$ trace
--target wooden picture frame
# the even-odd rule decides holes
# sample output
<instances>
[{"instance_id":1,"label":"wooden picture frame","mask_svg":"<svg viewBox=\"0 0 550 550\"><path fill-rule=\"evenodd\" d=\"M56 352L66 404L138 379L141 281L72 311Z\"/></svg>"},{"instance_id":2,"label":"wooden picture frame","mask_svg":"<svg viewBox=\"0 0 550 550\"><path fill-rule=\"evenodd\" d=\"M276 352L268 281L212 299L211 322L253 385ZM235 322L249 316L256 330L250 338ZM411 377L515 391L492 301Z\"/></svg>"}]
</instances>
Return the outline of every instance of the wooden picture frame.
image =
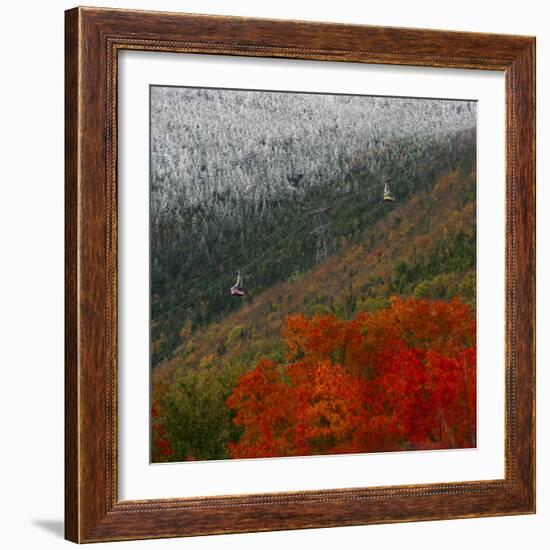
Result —
<instances>
[{"instance_id":1,"label":"wooden picture frame","mask_svg":"<svg viewBox=\"0 0 550 550\"><path fill-rule=\"evenodd\" d=\"M65 170L66 200L66 280L65 425L66 453L65 536L74 543L367 524L535 513L535 41L533 37L366 26L88 8L76 8L66 12L66 101L65 112L66 158ZM467 482L264 494L135 501L119 501L117 491L117 53L125 49L189 53L287 58L381 64L497 70L505 73L506 101L506 345L505 478Z\"/></svg>"}]
</instances>

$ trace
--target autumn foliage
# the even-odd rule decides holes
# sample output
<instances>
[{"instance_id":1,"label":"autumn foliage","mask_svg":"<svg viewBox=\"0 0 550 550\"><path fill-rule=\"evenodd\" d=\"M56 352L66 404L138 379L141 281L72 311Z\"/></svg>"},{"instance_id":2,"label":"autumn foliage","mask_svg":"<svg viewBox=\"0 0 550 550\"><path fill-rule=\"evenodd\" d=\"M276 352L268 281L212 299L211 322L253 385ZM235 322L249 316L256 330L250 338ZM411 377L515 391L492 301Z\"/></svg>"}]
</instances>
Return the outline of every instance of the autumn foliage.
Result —
<instances>
[{"instance_id":1,"label":"autumn foliage","mask_svg":"<svg viewBox=\"0 0 550 550\"><path fill-rule=\"evenodd\" d=\"M287 317L284 339L287 347L286 359L280 362L263 359L251 370L240 377L225 405L234 412L233 423L242 430L239 440L228 444L231 457L236 458L367 452L418 449L475 447L476 405L476 358L475 321L468 307L457 298L449 302L393 298L390 307L373 313L361 312L352 320L340 320L331 315L307 317L300 315Z\"/></svg>"},{"instance_id":2,"label":"autumn foliage","mask_svg":"<svg viewBox=\"0 0 550 550\"><path fill-rule=\"evenodd\" d=\"M174 453L171 443L167 438L166 430L160 421L161 416L159 403L155 402L152 407L151 411L152 423L152 438L153 462L159 462L166 459L169 459Z\"/></svg>"}]
</instances>

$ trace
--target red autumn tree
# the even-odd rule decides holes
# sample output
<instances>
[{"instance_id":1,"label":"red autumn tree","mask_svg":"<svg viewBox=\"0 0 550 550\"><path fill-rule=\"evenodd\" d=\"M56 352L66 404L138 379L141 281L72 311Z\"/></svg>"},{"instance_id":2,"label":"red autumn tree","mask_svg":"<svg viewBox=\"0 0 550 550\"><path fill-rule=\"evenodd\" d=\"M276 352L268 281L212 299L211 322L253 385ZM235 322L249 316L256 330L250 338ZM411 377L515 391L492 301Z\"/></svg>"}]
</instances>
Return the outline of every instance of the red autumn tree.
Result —
<instances>
[{"instance_id":1,"label":"red autumn tree","mask_svg":"<svg viewBox=\"0 0 550 550\"><path fill-rule=\"evenodd\" d=\"M468 307L457 299L449 303L394 298L390 308L361 314L351 321L341 321L330 315L316 316L310 319L300 315L288 317L284 337L287 347L286 361L280 364L264 359L251 371L243 375L227 402L227 406L235 411L235 423L244 430L239 441L230 445L230 454L235 458L381 451L385 450L469 447L475 445L475 321Z\"/></svg>"},{"instance_id":2,"label":"red autumn tree","mask_svg":"<svg viewBox=\"0 0 550 550\"><path fill-rule=\"evenodd\" d=\"M160 407L158 403L154 402L151 409L152 427L151 425L152 433L152 458L153 462L160 462L168 460L174 453L172 446L167 437L166 431L160 422Z\"/></svg>"}]
</instances>

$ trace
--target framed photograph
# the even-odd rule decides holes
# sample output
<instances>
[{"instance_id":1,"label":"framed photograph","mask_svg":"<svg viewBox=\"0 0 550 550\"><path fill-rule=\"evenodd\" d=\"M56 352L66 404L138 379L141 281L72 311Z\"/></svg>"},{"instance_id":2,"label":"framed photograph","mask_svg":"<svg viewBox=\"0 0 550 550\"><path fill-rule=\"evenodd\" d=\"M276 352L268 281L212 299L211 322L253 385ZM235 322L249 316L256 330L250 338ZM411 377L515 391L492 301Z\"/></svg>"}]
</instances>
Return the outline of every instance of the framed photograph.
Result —
<instances>
[{"instance_id":1,"label":"framed photograph","mask_svg":"<svg viewBox=\"0 0 550 550\"><path fill-rule=\"evenodd\" d=\"M66 536L75 543L535 513L535 41L534 37L74 7L66 13Z\"/></svg>"}]
</instances>

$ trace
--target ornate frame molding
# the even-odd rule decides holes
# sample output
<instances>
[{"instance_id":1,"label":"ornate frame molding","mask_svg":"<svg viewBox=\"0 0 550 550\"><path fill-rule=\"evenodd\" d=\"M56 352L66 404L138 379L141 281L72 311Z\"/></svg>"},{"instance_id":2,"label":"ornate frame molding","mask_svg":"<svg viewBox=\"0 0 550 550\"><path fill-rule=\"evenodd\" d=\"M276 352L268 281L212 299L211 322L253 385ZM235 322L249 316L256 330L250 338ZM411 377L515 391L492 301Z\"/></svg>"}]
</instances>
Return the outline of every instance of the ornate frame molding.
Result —
<instances>
[{"instance_id":1,"label":"ornate frame molding","mask_svg":"<svg viewBox=\"0 0 550 550\"><path fill-rule=\"evenodd\" d=\"M331 24L87 8L66 11L66 517L66 538L76 542L88 542L223 533L533 513L535 509L535 341L535 38L528 37ZM117 100L117 53L122 49L227 55L274 57L505 71L506 87L506 478L471 482L235 496L128 501L119 501L117 487Z\"/></svg>"}]
</instances>

